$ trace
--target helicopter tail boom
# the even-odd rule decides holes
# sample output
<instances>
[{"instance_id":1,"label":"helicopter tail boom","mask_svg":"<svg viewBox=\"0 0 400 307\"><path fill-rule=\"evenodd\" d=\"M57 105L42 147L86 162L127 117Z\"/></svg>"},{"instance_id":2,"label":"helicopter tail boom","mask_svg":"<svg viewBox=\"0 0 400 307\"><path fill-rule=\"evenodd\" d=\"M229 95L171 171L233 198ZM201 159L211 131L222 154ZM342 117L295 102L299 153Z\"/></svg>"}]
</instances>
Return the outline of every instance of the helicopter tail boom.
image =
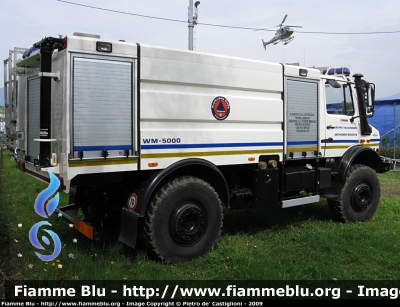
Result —
<instances>
[{"instance_id":1,"label":"helicopter tail boom","mask_svg":"<svg viewBox=\"0 0 400 307\"><path fill-rule=\"evenodd\" d=\"M266 46L268 45L268 42L266 42L262 39L264 49L266 50Z\"/></svg>"}]
</instances>

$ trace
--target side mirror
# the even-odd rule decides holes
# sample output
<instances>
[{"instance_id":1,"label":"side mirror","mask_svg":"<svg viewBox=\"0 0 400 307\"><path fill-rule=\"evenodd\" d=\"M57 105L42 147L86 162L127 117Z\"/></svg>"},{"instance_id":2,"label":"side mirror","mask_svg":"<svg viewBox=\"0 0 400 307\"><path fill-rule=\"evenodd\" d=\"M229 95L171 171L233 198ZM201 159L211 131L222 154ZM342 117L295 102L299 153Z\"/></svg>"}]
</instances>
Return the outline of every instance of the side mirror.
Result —
<instances>
[{"instance_id":1,"label":"side mirror","mask_svg":"<svg viewBox=\"0 0 400 307\"><path fill-rule=\"evenodd\" d=\"M333 87L336 88L341 88L341 86L336 80L328 79L327 79L326 83L327 83Z\"/></svg>"},{"instance_id":2,"label":"side mirror","mask_svg":"<svg viewBox=\"0 0 400 307\"><path fill-rule=\"evenodd\" d=\"M368 118L373 116L375 111L374 109L375 91L375 85L372 83L367 83L366 93L367 99L366 104L367 102L366 110Z\"/></svg>"}]
</instances>

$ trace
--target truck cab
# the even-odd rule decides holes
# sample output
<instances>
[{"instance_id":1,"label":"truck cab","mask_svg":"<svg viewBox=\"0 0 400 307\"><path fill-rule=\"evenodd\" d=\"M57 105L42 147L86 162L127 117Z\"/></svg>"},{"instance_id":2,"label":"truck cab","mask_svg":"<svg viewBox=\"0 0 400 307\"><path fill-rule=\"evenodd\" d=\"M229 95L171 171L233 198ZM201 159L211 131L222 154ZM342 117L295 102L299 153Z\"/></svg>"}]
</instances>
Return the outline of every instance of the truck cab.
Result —
<instances>
[{"instance_id":1,"label":"truck cab","mask_svg":"<svg viewBox=\"0 0 400 307\"><path fill-rule=\"evenodd\" d=\"M323 146L324 156L328 158L333 157L342 156L347 149L353 146L361 146L371 148L379 152L379 131L375 128L368 124L367 118L373 116L374 96L374 85L366 82L360 84L360 93L362 94L364 102L359 104L356 83L350 79L350 70L346 67L328 68L325 74L321 76L322 90L322 95L325 102L326 109L323 115L325 118L321 128L325 133L325 137L323 141ZM361 76L356 77L361 79Z\"/></svg>"}]
</instances>

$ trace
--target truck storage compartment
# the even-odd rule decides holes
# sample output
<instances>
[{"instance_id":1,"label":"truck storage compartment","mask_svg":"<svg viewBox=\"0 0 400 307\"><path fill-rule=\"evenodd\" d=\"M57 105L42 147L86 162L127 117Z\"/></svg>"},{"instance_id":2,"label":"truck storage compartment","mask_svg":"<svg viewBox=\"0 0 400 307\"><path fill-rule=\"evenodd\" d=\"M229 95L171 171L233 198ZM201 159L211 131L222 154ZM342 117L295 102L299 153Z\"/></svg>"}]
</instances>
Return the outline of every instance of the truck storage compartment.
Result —
<instances>
[{"instance_id":1,"label":"truck storage compartment","mask_svg":"<svg viewBox=\"0 0 400 307\"><path fill-rule=\"evenodd\" d=\"M310 189L315 188L315 169L310 169L312 170L301 168L286 168L284 171L284 180L285 192L298 191L306 189Z\"/></svg>"},{"instance_id":2,"label":"truck storage compartment","mask_svg":"<svg viewBox=\"0 0 400 307\"><path fill-rule=\"evenodd\" d=\"M74 158L99 158L129 156L133 154L133 128L135 124L133 114L133 101L134 63L133 59L114 57L91 57L79 55L73 55L73 82L72 86L73 96L73 111L72 115L73 133L73 144Z\"/></svg>"},{"instance_id":3,"label":"truck storage compartment","mask_svg":"<svg viewBox=\"0 0 400 307\"><path fill-rule=\"evenodd\" d=\"M318 169L319 177L319 188L322 189L326 188L331 187L331 169L329 168L320 168Z\"/></svg>"},{"instance_id":4,"label":"truck storage compartment","mask_svg":"<svg viewBox=\"0 0 400 307\"><path fill-rule=\"evenodd\" d=\"M251 207L256 208L274 207L278 205L279 197L280 193L278 193L279 189L279 169L274 168L264 169L253 167L245 167L247 168L242 168L238 174L241 182L241 186L231 190L232 197L231 202L231 208L242 207L251 201Z\"/></svg>"}]
</instances>

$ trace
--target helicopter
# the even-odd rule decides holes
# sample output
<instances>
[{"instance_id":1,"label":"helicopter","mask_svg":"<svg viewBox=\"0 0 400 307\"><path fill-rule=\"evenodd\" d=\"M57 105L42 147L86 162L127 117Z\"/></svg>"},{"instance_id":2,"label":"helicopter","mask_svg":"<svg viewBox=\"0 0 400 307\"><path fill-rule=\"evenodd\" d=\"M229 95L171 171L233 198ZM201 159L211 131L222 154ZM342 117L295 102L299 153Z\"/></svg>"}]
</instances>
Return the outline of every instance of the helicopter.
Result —
<instances>
[{"instance_id":1,"label":"helicopter","mask_svg":"<svg viewBox=\"0 0 400 307\"><path fill-rule=\"evenodd\" d=\"M267 45L272 44L276 45L280 42L283 42L284 46L290 42L294 39L294 35L292 37L293 31L292 27L296 27L300 28L303 26L293 26L283 25L288 15L287 13L283 18L282 23L276 26L280 28L276 31L276 32L274 37L270 40L266 42L262 40L264 48L265 50ZM266 29L261 29L264 30Z\"/></svg>"}]
</instances>

